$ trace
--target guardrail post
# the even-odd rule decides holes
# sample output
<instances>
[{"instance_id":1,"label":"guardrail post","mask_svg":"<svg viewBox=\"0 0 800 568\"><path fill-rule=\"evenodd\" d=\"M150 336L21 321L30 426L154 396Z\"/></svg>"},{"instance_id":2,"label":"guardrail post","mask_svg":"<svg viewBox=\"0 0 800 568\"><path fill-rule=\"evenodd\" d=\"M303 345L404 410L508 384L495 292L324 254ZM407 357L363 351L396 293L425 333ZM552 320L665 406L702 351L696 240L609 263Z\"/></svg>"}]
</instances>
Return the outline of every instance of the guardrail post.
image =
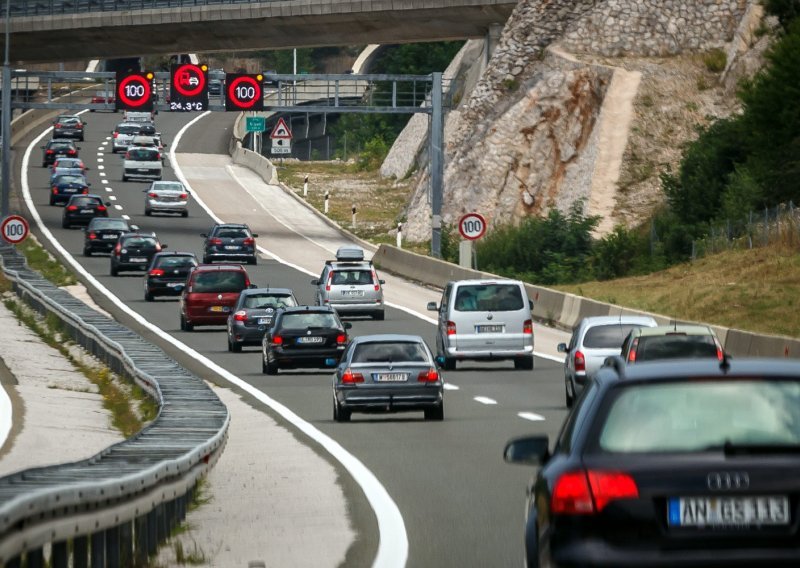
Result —
<instances>
[{"instance_id":1,"label":"guardrail post","mask_svg":"<svg viewBox=\"0 0 800 568\"><path fill-rule=\"evenodd\" d=\"M158 547L158 535L157 522L158 520L157 509L154 509L147 514L147 555L152 556L156 554Z\"/></svg>"},{"instance_id":2,"label":"guardrail post","mask_svg":"<svg viewBox=\"0 0 800 568\"><path fill-rule=\"evenodd\" d=\"M120 540L119 527L113 527L105 530L106 561L105 565L110 568L120 568L120 559L119 542Z\"/></svg>"},{"instance_id":3,"label":"guardrail post","mask_svg":"<svg viewBox=\"0 0 800 568\"><path fill-rule=\"evenodd\" d=\"M25 558L26 562L26 568L44 568L44 559L43 550L40 548L34 550L28 551Z\"/></svg>"},{"instance_id":4,"label":"guardrail post","mask_svg":"<svg viewBox=\"0 0 800 568\"><path fill-rule=\"evenodd\" d=\"M21 561L19 556L12 558L7 561L4 566L6 568L20 568L21 564Z\"/></svg>"},{"instance_id":5,"label":"guardrail post","mask_svg":"<svg viewBox=\"0 0 800 568\"><path fill-rule=\"evenodd\" d=\"M54 542L52 546L51 563L52 568L68 568L69 564L69 555L67 543L66 541Z\"/></svg>"},{"instance_id":6,"label":"guardrail post","mask_svg":"<svg viewBox=\"0 0 800 568\"><path fill-rule=\"evenodd\" d=\"M105 531L99 531L91 535L91 559L91 568L105 568Z\"/></svg>"},{"instance_id":7,"label":"guardrail post","mask_svg":"<svg viewBox=\"0 0 800 568\"><path fill-rule=\"evenodd\" d=\"M166 503L165 504L166 521L167 535L167 539L172 532L177 524L177 507L176 500L173 500Z\"/></svg>"},{"instance_id":8,"label":"guardrail post","mask_svg":"<svg viewBox=\"0 0 800 568\"><path fill-rule=\"evenodd\" d=\"M133 563L133 522L129 521L121 525L119 529L120 557L120 564L123 566L131 566Z\"/></svg>"},{"instance_id":9,"label":"guardrail post","mask_svg":"<svg viewBox=\"0 0 800 568\"><path fill-rule=\"evenodd\" d=\"M149 541L148 534L148 515L143 515L136 518L134 530L135 535L134 558L134 565L139 566L146 564L149 549L148 545Z\"/></svg>"},{"instance_id":10,"label":"guardrail post","mask_svg":"<svg viewBox=\"0 0 800 568\"><path fill-rule=\"evenodd\" d=\"M159 545L167 540L169 533L167 517L165 507L163 503L156 506L156 518L157 536L156 543Z\"/></svg>"},{"instance_id":11,"label":"guardrail post","mask_svg":"<svg viewBox=\"0 0 800 568\"><path fill-rule=\"evenodd\" d=\"M88 538L85 536L80 536L72 539L73 568L88 568Z\"/></svg>"}]
</instances>

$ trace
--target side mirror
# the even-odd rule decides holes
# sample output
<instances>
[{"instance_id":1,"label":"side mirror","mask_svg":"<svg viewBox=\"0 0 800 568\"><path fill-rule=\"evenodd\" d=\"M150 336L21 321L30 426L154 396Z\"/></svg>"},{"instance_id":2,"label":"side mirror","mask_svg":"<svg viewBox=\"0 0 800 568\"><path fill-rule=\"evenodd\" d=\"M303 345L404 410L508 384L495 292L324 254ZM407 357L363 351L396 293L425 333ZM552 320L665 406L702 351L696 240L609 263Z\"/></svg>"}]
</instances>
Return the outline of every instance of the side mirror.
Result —
<instances>
[{"instance_id":1,"label":"side mirror","mask_svg":"<svg viewBox=\"0 0 800 568\"><path fill-rule=\"evenodd\" d=\"M313 279L312 281L311 279L311 284L315 286L319 286L320 282L320 280L318 279Z\"/></svg>"},{"instance_id":2,"label":"side mirror","mask_svg":"<svg viewBox=\"0 0 800 568\"><path fill-rule=\"evenodd\" d=\"M559 343L557 346L557 351L561 353L568 353L569 349L568 351L567 344L565 343Z\"/></svg>"},{"instance_id":3,"label":"side mirror","mask_svg":"<svg viewBox=\"0 0 800 568\"><path fill-rule=\"evenodd\" d=\"M168 245L162 243L161 246L162 250L168 248Z\"/></svg>"},{"instance_id":4,"label":"side mirror","mask_svg":"<svg viewBox=\"0 0 800 568\"><path fill-rule=\"evenodd\" d=\"M343 322L343 328L347 330L352 329L352 323L350 322Z\"/></svg>"},{"instance_id":5,"label":"side mirror","mask_svg":"<svg viewBox=\"0 0 800 568\"><path fill-rule=\"evenodd\" d=\"M534 302L529 297L529 309L532 311L534 308Z\"/></svg>"},{"instance_id":6,"label":"side mirror","mask_svg":"<svg viewBox=\"0 0 800 568\"><path fill-rule=\"evenodd\" d=\"M253 233L252 236L253 238L257 238L260 236L257 234Z\"/></svg>"},{"instance_id":7,"label":"side mirror","mask_svg":"<svg viewBox=\"0 0 800 568\"><path fill-rule=\"evenodd\" d=\"M105 202L105 204L107 207L111 207L112 205L113 204L109 201Z\"/></svg>"},{"instance_id":8,"label":"side mirror","mask_svg":"<svg viewBox=\"0 0 800 568\"><path fill-rule=\"evenodd\" d=\"M252 283L249 285L249 289L254 289L258 287L257 284Z\"/></svg>"},{"instance_id":9,"label":"side mirror","mask_svg":"<svg viewBox=\"0 0 800 568\"><path fill-rule=\"evenodd\" d=\"M92 184L91 182L87 182L86 184L89 188Z\"/></svg>"},{"instance_id":10,"label":"side mirror","mask_svg":"<svg viewBox=\"0 0 800 568\"><path fill-rule=\"evenodd\" d=\"M202 236L200 237L207 238L207 234L203 233L199 235Z\"/></svg>"},{"instance_id":11,"label":"side mirror","mask_svg":"<svg viewBox=\"0 0 800 568\"><path fill-rule=\"evenodd\" d=\"M549 446L549 438L545 435L538 435L529 437L519 438L509 441L506 446L504 452L504 460L509 463L528 465L542 465L546 463L550 457Z\"/></svg>"},{"instance_id":12,"label":"side mirror","mask_svg":"<svg viewBox=\"0 0 800 568\"><path fill-rule=\"evenodd\" d=\"M89 167L84 167L84 170L88 171L92 169Z\"/></svg>"},{"instance_id":13,"label":"side mirror","mask_svg":"<svg viewBox=\"0 0 800 568\"><path fill-rule=\"evenodd\" d=\"M437 311L440 309L439 308L436 302L429 302L427 305L427 310L430 311Z\"/></svg>"},{"instance_id":14,"label":"side mirror","mask_svg":"<svg viewBox=\"0 0 800 568\"><path fill-rule=\"evenodd\" d=\"M445 363L445 357L440 355L435 357L435 361L438 367L444 367Z\"/></svg>"},{"instance_id":15,"label":"side mirror","mask_svg":"<svg viewBox=\"0 0 800 568\"><path fill-rule=\"evenodd\" d=\"M385 280L381 279L379 279L379 283L382 285L385 285Z\"/></svg>"}]
</instances>

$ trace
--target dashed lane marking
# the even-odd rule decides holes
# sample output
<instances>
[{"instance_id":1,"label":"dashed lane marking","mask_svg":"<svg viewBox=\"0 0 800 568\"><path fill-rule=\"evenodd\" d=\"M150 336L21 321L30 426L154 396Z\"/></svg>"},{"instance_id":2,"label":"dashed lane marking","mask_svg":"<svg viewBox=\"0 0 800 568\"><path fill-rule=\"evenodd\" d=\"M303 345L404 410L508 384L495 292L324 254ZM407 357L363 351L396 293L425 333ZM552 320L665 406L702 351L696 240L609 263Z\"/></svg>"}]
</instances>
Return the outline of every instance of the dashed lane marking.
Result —
<instances>
[{"instance_id":1,"label":"dashed lane marking","mask_svg":"<svg viewBox=\"0 0 800 568\"><path fill-rule=\"evenodd\" d=\"M125 220L130 220L130 216L125 214L124 214L120 216L122 217L121 218Z\"/></svg>"},{"instance_id":2,"label":"dashed lane marking","mask_svg":"<svg viewBox=\"0 0 800 568\"><path fill-rule=\"evenodd\" d=\"M475 401L485 405L496 405L498 401L487 397L479 396L474 398Z\"/></svg>"},{"instance_id":3,"label":"dashed lane marking","mask_svg":"<svg viewBox=\"0 0 800 568\"><path fill-rule=\"evenodd\" d=\"M529 412L521 412L517 414L520 418L531 421L545 421L544 417L538 414Z\"/></svg>"},{"instance_id":4,"label":"dashed lane marking","mask_svg":"<svg viewBox=\"0 0 800 568\"><path fill-rule=\"evenodd\" d=\"M117 197L112 195L108 197L110 198L109 199L113 201L116 201ZM110 189L109 190L110 192Z\"/></svg>"},{"instance_id":5,"label":"dashed lane marking","mask_svg":"<svg viewBox=\"0 0 800 568\"><path fill-rule=\"evenodd\" d=\"M120 210L120 211L124 209L123 208L121 205L114 205L115 209Z\"/></svg>"},{"instance_id":6,"label":"dashed lane marking","mask_svg":"<svg viewBox=\"0 0 800 568\"><path fill-rule=\"evenodd\" d=\"M452 390L454 391L459 390L459 387L453 384L449 383L444 383L443 387L445 391L446 390Z\"/></svg>"}]
</instances>

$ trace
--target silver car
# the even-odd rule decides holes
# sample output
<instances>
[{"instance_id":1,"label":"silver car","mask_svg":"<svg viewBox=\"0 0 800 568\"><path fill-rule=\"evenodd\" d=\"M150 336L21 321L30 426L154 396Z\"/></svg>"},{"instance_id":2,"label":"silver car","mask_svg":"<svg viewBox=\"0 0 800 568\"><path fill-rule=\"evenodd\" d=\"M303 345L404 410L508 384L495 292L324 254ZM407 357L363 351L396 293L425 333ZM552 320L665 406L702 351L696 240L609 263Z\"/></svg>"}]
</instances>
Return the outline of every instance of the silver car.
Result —
<instances>
[{"instance_id":1,"label":"silver car","mask_svg":"<svg viewBox=\"0 0 800 568\"><path fill-rule=\"evenodd\" d=\"M112 132L112 152L115 153L127 151L134 137L138 135L141 124L136 123L119 123Z\"/></svg>"},{"instance_id":2,"label":"silver car","mask_svg":"<svg viewBox=\"0 0 800 568\"><path fill-rule=\"evenodd\" d=\"M319 279L310 281L316 288L316 305L333 307L339 315L369 315L378 320L384 320L384 303L382 286L386 281L379 279L371 261L364 260L363 250L357 247L342 247L337 251L336 260L327 261Z\"/></svg>"},{"instance_id":3,"label":"silver car","mask_svg":"<svg viewBox=\"0 0 800 568\"><path fill-rule=\"evenodd\" d=\"M622 316L608 316L588 317L581 320L574 329L569 344L562 343L558 345L558 351L566 354L564 365L566 403L569 408L607 358L621 353L624 340L632 330L644 327L656 327L657 323L652 317L644 316L620 315Z\"/></svg>"},{"instance_id":4,"label":"silver car","mask_svg":"<svg viewBox=\"0 0 800 568\"><path fill-rule=\"evenodd\" d=\"M144 215L149 216L155 213L172 213L179 214L183 217L188 217L188 206L191 193L185 188L181 182L173 181L154 181L148 189L144 190L146 195L145 198Z\"/></svg>"}]
</instances>

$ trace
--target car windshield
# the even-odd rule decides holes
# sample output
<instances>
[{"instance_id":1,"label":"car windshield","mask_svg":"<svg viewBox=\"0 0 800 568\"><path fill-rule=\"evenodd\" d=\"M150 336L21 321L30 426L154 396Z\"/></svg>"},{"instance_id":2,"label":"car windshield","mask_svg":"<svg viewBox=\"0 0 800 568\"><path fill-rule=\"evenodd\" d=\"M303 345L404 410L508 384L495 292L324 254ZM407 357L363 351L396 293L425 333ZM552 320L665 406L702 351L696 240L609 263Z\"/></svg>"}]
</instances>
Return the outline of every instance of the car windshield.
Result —
<instances>
[{"instance_id":1,"label":"car windshield","mask_svg":"<svg viewBox=\"0 0 800 568\"><path fill-rule=\"evenodd\" d=\"M59 175L57 179L57 183L83 184L85 184L85 177L78 175Z\"/></svg>"},{"instance_id":2,"label":"car windshield","mask_svg":"<svg viewBox=\"0 0 800 568\"><path fill-rule=\"evenodd\" d=\"M242 271L213 271L211 272L202 272L195 275L194 281L192 287L192 291L201 293L216 292L221 293L240 292L247 287L245 275Z\"/></svg>"},{"instance_id":3,"label":"car windshield","mask_svg":"<svg viewBox=\"0 0 800 568\"><path fill-rule=\"evenodd\" d=\"M372 284L372 276L370 270L338 270L334 271L330 282L334 285L367 285Z\"/></svg>"},{"instance_id":4,"label":"car windshield","mask_svg":"<svg viewBox=\"0 0 800 568\"><path fill-rule=\"evenodd\" d=\"M455 301L455 310L467 312L472 311L517 311L524 307L523 298L518 284L475 284L459 286Z\"/></svg>"},{"instance_id":5,"label":"car windshield","mask_svg":"<svg viewBox=\"0 0 800 568\"><path fill-rule=\"evenodd\" d=\"M295 313L285 314L281 321L281 328L292 330L301 330L309 328L338 328L339 325L333 313L316 313L312 312L310 313Z\"/></svg>"},{"instance_id":6,"label":"car windshield","mask_svg":"<svg viewBox=\"0 0 800 568\"><path fill-rule=\"evenodd\" d=\"M152 149L140 147L129 149L127 158L134 161L158 161L159 159L158 152Z\"/></svg>"},{"instance_id":7,"label":"car windshield","mask_svg":"<svg viewBox=\"0 0 800 568\"><path fill-rule=\"evenodd\" d=\"M121 134L131 135L134 134L138 134L141 126L135 125L121 125L117 127L116 131Z\"/></svg>"},{"instance_id":8,"label":"car windshield","mask_svg":"<svg viewBox=\"0 0 800 568\"><path fill-rule=\"evenodd\" d=\"M157 191L184 191L182 184L178 182L167 182L163 183L153 184L152 190Z\"/></svg>"},{"instance_id":9,"label":"car windshield","mask_svg":"<svg viewBox=\"0 0 800 568\"><path fill-rule=\"evenodd\" d=\"M190 256L168 256L166 257L161 257L157 262L157 266L160 268L177 268L193 266L197 265L197 262L195 258Z\"/></svg>"},{"instance_id":10,"label":"car windshield","mask_svg":"<svg viewBox=\"0 0 800 568\"><path fill-rule=\"evenodd\" d=\"M104 218L96 218L90 223L90 227L94 229L104 229L125 230L129 230L129 226L127 222L122 219Z\"/></svg>"},{"instance_id":11,"label":"car windshield","mask_svg":"<svg viewBox=\"0 0 800 568\"><path fill-rule=\"evenodd\" d=\"M400 362L406 362L423 363L428 361L426 353L422 345L417 342L364 342L357 345L353 354L352 363Z\"/></svg>"},{"instance_id":12,"label":"car windshield","mask_svg":"<svg viewBox=\"0 0 800 568\"><path fill-rule=\"evenodd\" d=\"M226 228L224 229L220 229L215 236L219 238L226 238L241 239L249 237L247 230L243 229L234 229Z\"/></svg>"},{"instance_id":13,"label":"car windshield","mask_svg":"<svg viewBox=\"0 0 800 568\"><path fill-rule=\"evenodd\" d=\"M643 326L636 324L624 324L614 323L606 325L597 325L590 328L586 333L583 340L583 346L587 348L606 349L620 349L627 335L634 329L637 329Z\"/></svg>"},{"instance_id":14,"label":"car windshield","mask_svg":"<svg viewBox=\"0 0 800 568\"><path fill-rule=\"evenodd\" d=\"M157 242L155 238L149 237L141 237L135 236L133 237L129 237L124 240L123 245L125 247L137 247L135 248L149 247L151 248L156 246Z\"/></svg>"},{"instance_id":15,"label":"car windshield","mask_svg":"<svg viewBox=\"0 0 800 568\"><path fill-rule=\"evenodd\" d=\"M698 452L714 448L721 449L726 445L789 445L800 446L800 380L721 379L695 380L672 383L640 384L618 387L618 393L599 427L598 445L602 451L618 453L683 452Z\"/></svg>"},{"instance_id":16,"label":"car windshield","mask_svg":"<svg viewBox=\"0 0 800 568\"><path fill-rule=\"evenodd\" d=\"M248 294L244 300L244 308L262 309L269 308L293 307L297 305L292 296L285 294Z\"/></svg>"},{"instance_id":17,"label":"car windshield","mask_svg":"<svg viewBox=\"0 0 800 568\"><path fill-rule=\"evenodd\" d=\"M636 362L666 359L716 357L718 356L717 347L713 337L708 335L696 335L671 334L662 336L644 336L639 338L636 350Z\"/></svg>"}]
</instances>

